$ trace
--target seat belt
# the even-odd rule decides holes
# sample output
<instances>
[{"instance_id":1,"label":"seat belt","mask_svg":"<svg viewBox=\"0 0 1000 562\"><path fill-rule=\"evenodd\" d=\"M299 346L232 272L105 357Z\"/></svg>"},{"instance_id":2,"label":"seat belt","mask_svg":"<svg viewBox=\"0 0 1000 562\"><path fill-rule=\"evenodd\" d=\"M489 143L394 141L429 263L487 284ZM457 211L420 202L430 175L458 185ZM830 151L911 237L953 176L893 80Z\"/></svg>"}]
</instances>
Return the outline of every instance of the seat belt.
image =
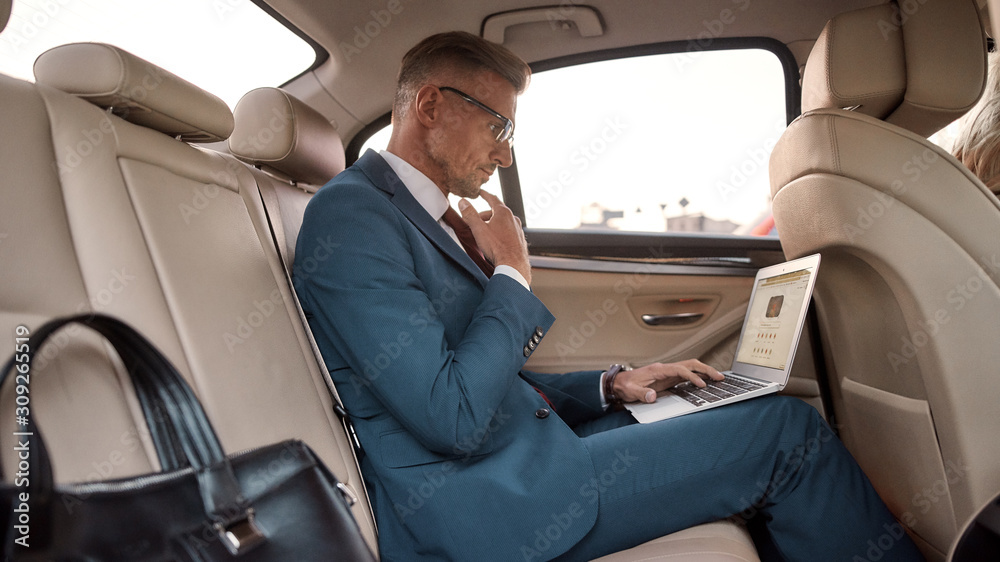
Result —
<instances>
[{"instance_id":1,"label":"seat belt","mask_svg":"<svg viewBox=\"0 0 1000 562\"><path fill-rule=\"evenodd\" d=\"M358 454L364 452L354 430L349 413L344 406L323 358L310 326L303 310L293 283L286 259L284 231L280 222L276 227L274 223L280 221L280 217L272 218L270 209L277 209L280 204L274 191L262 189L255 175L255 180L270 232L272 241L277 251L287 283L293 298L300 320L326 384L334 402L334 411L342 421Z\"/></svg>"},{"instance_id":2,"label":"seat belt","mask_svg":"<svg viewBox=\"0 0 1000 562\"><path fill-rule=\"evenodd\" d=\"M286 259L284 230L280 222L280 216L272 217L270 209L278 209L280 205L275 192L261 187L257 174L262 172L256 169L250 169L253 177L271 236L271 240L278 254L281 267L288 287L290 291L303 328L310 344L314 356L333 400L333 409L340 420L354 450L353 456L360 479L361 490L371 510L371 503L360 465L360 460L364 452L356 433L348 411L344 407L309 324L294 286ZM376 537L378 533L377 523L371 518Z\"/></svg>"}]
</instances>

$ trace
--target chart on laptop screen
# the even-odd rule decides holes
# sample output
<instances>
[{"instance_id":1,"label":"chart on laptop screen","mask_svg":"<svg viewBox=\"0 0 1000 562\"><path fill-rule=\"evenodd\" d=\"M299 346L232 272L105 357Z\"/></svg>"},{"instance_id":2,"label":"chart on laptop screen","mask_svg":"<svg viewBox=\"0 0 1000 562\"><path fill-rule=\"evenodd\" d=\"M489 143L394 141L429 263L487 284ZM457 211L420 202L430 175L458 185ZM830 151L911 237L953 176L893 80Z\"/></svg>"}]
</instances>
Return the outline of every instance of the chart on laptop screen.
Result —
<instances>
[{"instance_id":1,"label":"chart on laptop screen","mask_svg":"<svg viewBox=\"0 0 1000 562\"><path fill-rule=\"evenodd\" d=\"M811 270L806 269L759 280L753 301L748 312L748 317L736 361L781 370L785 369L791 345L795 341L800 309L808 287Z\"/></svg>"}]
</instances>

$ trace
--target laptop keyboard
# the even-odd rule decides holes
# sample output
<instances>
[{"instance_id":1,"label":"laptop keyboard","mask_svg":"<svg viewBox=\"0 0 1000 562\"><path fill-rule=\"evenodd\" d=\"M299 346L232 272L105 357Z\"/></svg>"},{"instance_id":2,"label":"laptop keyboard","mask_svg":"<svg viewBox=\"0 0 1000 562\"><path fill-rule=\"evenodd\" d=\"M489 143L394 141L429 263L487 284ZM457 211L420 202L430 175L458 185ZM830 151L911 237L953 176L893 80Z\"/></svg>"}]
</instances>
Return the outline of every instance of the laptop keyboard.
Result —
<instances>
[{"instance_id":1,"label":"laptop keyboard","mask_svg":"<svg viewBox=\"0 0 1000 562\"><path fill-rule=\"evenodd\" d=\"M767 385L754 381L736 377L729 374L723 381L706 380L707 386L703 388L699 388L689 381L677 385L670 389L671 392L684 399L695 406L699 406L742 394L765 387Z\"/></svg>"}]
</instances>

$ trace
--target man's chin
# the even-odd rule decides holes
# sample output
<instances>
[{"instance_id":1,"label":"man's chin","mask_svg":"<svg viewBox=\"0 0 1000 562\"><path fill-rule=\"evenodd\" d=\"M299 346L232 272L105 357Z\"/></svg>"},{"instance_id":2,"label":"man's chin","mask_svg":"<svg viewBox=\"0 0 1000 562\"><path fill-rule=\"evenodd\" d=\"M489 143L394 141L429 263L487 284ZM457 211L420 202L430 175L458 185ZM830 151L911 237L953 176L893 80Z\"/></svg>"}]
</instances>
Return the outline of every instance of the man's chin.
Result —
<instances>
[{"instance_id":1,"label":"man's chin","mask_svg":"<svg viewBox=\"0 0 1000 562\"><path fill-rule=\"evenodd\" d=\"M480 196L481 188L487 181L482 181L477 178L475 179L470 178L468 181L458 182L448 191L452 194L459 197L474 199Z\"/></svg>"}]
</instances>

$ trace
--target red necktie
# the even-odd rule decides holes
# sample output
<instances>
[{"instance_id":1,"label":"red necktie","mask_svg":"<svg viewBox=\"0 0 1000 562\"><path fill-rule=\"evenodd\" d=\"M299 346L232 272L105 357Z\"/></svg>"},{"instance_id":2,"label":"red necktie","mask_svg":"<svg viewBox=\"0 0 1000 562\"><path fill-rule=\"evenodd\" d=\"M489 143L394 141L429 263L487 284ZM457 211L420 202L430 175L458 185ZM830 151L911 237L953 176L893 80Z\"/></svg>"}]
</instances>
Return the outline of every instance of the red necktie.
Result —
<instances>
[{"instance_id":1,"label":"red necktie","mask_svg":"<svg viewBox=\"0 0 1000 562\"><path fill-rule=\"evenodd\" d=\"M482 252L478 247L471 229L461 216L450 205L443 216L444 221L454 230L461 244L466 252L487 276L490 277L494 274L495 267L486 260ZM539 389L532 385L532 387L554 411L554 406L550 399Z\"/></svg>"},{"instance_id":2,"label":"red necktie","mask_svg":"<svg viewBox=\"0 0 1000 562\"><path fill-rule=\"evenodd\" d=\"M459 213L449 206L443 217L444 221L454 230L463 248L470 257L489 278L494 274L494 266L487 261L476 243L475 239L470 227L462 218Z\"/></svg>"}]
</instances>

